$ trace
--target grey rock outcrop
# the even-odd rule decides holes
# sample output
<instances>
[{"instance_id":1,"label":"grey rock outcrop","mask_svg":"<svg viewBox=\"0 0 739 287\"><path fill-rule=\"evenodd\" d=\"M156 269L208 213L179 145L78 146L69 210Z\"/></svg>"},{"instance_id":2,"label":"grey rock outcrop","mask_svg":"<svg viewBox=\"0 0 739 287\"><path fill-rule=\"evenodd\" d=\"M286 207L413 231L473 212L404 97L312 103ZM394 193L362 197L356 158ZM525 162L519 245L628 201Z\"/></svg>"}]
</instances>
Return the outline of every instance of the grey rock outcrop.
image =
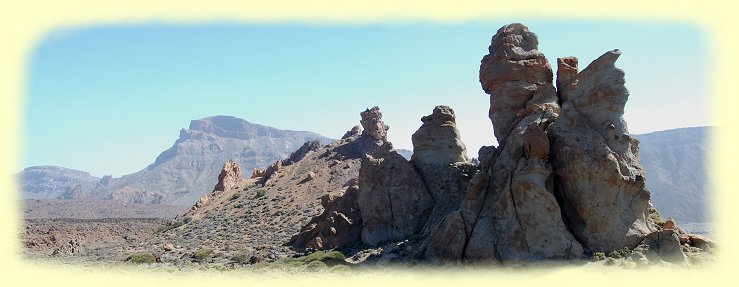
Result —
<instances>
[{"instance_id":1,"label":"grey rock outcrop","mask_svg":"<svg viewBox=\"0 0 739 287\"><path fill-rule=\"evenodd\" d=\"M550 65L545 56L538 49L538 39L536 35L528 30L526 26L517 23L504 26L493 36L489 50L489 54L484 56L481 62L479 77L483 90L490 95L490 105L489 116L492 122L495 136L502 146L518 121L529 114L535 109L545 106L557 113L558 109L556 93L552 81L553 73Z\"/></svg>"},{"instance_id":2,"label":"grey rock outcrop","mask_svg":"<svg viewBox=\"0 0 739 287\"><path fill-rule=\"evenodd\" d=\"M374 152L363 157L359 175L359 194L357 202L362 215L363 225L361 237L363 243L374 246L391 241L402 240L419 231L428 217L435 202L414 167L397 152L391 151L392 147L391 143L385 143Z\"/></svg>"},{"instance_id":3,"label":"grey rock outcrop","mask_svg":"<svg viewBox=\"0 0 739 287\"><path fill-rule=\"evenodd\" d=\"M324 212L319 216L313 218L308 225L304 226L299 233L293 236L288 244L297 248L330 249L350 245L361 240L362 226L363 228L362 216L358 204L359 187L356 182L347 188L343 195L336 197L330 194L324 195L321 199L321 204L324 208Z\"/></svg>"},{"instance_id":4,"label":"grey rock outcrop","mask_svg":"<svg viewBox=\"0 0 739 287\"><path fill-rule=\"evenodd\" d=\"M445 215L454 210L458 209L466 190L469 180L476 171L476 166L468 162L466 148L460 138L460 134L456 126L456 118L453 110L447 106L436 106L431 115L421 117L422 125L412 136L413 150L411 161L421 176L428 190L434 199L435 203L431 216L427 225L434 225Z\"/></svg>"},{"instance_id":5,"label":"grey rock outcrop","mask_svg":"<svg viewBox=\"0 0 739 287\"><path fill-rule=\"evenodd\" d=\"M554 194L554 172L548 161L549 143L545 131L548 126L557 119L559 110L556 93L552 83L552 71L544 55L539 52L537 37L521 24L511 24L501 28L493 38L489 54L483 58L480 70L480 81L484 91L490 94L490 116L499 145L497 149L481 148L480 165L484 168L476 176L476 187L469 186L466 201L474 204L465 204L459 209L464 219L471 222L466 248L461 256L469 260L485 261L490 260L513 261L536 259L556 259L577 258L583 256L583 248L568 230L561 216L559 206ZM427 257L436 251L427 250ZM486 183L480 179L489 178ZM476 195L470 194L474 190Z\"/></svg>"},{"instance_id":6,"label":"grey rock outcrop","mask_svg":"<svg viewBox=\"0 0 739 287\"><path fill-rule=\"evenodd\" d=\"M613 65L621 52L614 50L604 54L578 74L577 87L570 97L562 103L562 111L559 119L549 127L548 134L552 144L551 161L558 176L557 190L564 203L562 209L573 233L583 244L592 250L609 251L625 247L632 248L639 244L646 235L656 230L647 220L650 213L650 194L645 185L644 172L639 162L638 142L629 137L626 125L622 117L625 104L629 94L624 85L624 72Z\"/></svg>"},{"instance_id":7,"label":"grey rock outcrop","mask_svg":"<svg viewBox=\"0 0 739 287\"><path fill-rule=\"evenodd\" d=\"M412 135L413 153L411 160L418 166L443 166L459 162L468 162L465 144L460 140L460 134L456 126L456 118L453 110L447 106L436 106L433 111L432 114L421 118L422 126Z\"/></svg>"}]
</instances>

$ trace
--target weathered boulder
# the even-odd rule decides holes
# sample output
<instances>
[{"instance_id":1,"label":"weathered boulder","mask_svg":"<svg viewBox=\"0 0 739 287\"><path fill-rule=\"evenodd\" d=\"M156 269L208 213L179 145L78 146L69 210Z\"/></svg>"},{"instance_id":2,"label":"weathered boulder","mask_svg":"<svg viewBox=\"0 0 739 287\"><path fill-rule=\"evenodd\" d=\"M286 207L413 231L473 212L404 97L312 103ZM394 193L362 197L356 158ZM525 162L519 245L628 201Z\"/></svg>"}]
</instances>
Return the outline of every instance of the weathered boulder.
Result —
<instances>
[{"instance_id":1,"label":"weathered boulder","mask_svg":"<svg viewBox=\"0 0 739 287\"><path fill-rule=\"evenodd\" d=\"M391 143L385 143L372 153L363 158L359 174L359 194L357 202L362 215L363 225L361 237L363 243L374 246L391 241L402 240L419 231L428 217L434 204L434 200L426 188L423 181L411 164L395 151L391 151L392 147Z\"/></svg>"},{"instance_id":2,"label":"weathered boulder","mask_svg":"<svg viewBox=\"0 0 739 287\"><path fill-rule=\"evenodd\" d=\"M636 249L640 251L645 250L648 258L652 261L662 260L673 263L684 263L688 260L682 250L677 232L673 230L662 230L653 232L646 235L643 241Z\"/></svg>"},{"instance_id":3,"label":"weathered boulder","mask_svg":"<svg viewBox=\"0 0 739 287\"><path fill-rule=\"evenodd\" d=\"M650 195L645 186L644 172L639 162L637 141L630 137L622 116L628 93L624 85L623 72L613 64L621 53L615 50L606 53L597 59L578 75L576 90L563 102L560 117L548 129L548 135L552 146L550 159L558 177L557 193L563 200L562 208L568 223L575 236L589 249L608 252L626 247L633 248L649 233L655 231L656 227L646 221L649 215Z\"/></svg>"},{"instance_id":4,"label":"weathered boulder","mask_svg":"<svg viewBox=\"0 0 739 287\"><path fill-rule=\"evenodd\" d=\"M232 189L235 185L236 187L241 180L240 168L237 163L232 160L225 163L218 177L218 182L214 187L213 191L226 191Z\"/></svg>"}]
</instances>

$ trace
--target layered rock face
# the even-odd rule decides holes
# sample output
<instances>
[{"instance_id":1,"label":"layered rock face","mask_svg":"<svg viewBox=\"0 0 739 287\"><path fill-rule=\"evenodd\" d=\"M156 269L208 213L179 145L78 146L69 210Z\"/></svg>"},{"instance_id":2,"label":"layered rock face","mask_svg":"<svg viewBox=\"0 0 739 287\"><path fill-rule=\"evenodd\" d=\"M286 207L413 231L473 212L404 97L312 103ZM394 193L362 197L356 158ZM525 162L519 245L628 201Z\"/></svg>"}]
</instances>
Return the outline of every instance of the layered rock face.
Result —
<instances>
[{"instance_id":1,"label":"layered rock face","mask_svg":"<svg viewBox=\"0 0 739 287\"><path fill-rule=\"evenodd\" d=\"M624 72L613 65L621 53L617 50L605 53L577 75L575 89L562 103L561 117L549 127L549 136L552 143L552 163L558 176L557 191L564 201L563 210L573 232L585 245L594 250L612 250L624 247L634 248L649 233L657 230L646 221L649 216L650 194L645 185L644 171L639 162L637 142L630 137L622 115L629 94L624 85Z\"/></svg>"},{"instance_id":2,"label":"layered rock face","mask_svg":"<svg viewBox=\"0 0 739 287\"><path fill-rule=\"evenodd\" d=\"M397 152L391 151L392 145L386 142L374 152L365 156L362 160L359 176L359 196L357 202L363 218L363 226L361 237L363 243L373 246L392 241L402 240L419 231L428 217L434 204L433 198L426 188L422 179L416 172L415 168Z\"/></svg>"},{"instance_id":3,"label":"layered rock face","mask_svg":"<svg viewBox=\"0 0 739 287\"><path fill-rule=\"evenodd\" d=\"M318 250L329 249L340 247L352 244L361 240L362 227L363 227L362 217L357 203L359 188L356 181L346 189L343 195L337 196L330 194L324 195L321 199L321 205L325 211L319 216L313 218L308 225L304 226L299 233L292 237L289 243L292 246L299 248L310 248Z\"/></svg>"},{"instance_id":4,"label":"layered rock face","mask_svg":"<svg viewBox=\"0 0 739 287\"><path fill-rule=\"evenodd\" d=\"M521 24L512 24L501 27L493 38L489 50L489 54L482 58L479 75L483 90L490 95L490 106L489 115L494 128L494 134L500 145L504 145L508 136L519 120L538 107L545 107L553 109L556 114L558 108L555 90L552 84L553 73L550 64L542 53L538 51L538 39L536 35L529 31L527 27Z\"/></svg>"},{"instance_id":5,"label":"layered rock face","mask_svg":"<svg viewBox=\"0 0 739 287\"><path fill-rule=\"evenodd\" d=\"M456 126L456 118L453 110L447 106L436 106L433 111L432 114L421 118L422 126L412 135L413 151L412 161L418 166L439 166L459 162L465 162L468 160L464 143L460 140L460 134Z\"/></svg>"},{"instance_id":6,"label":"layered rock face","mask_svg":"<svg viewBox=\"0 0 739 287\"><path fill-rule=\"evenodd\" d=\"M558 59L557 90L553 87L552 71L546 58L537 50L538 42L536 36L520 23L503 26L492 39L490 54L483 58L480 69L480 81L484 91L490 94L490 116L499 148L483 147L480 152L480 170L471 181L459 210L448 214L432 233L425 254L428 259L456 260L460 259L512 261L539 259L561 259L582 257L586 251L610 251L626 247L634 248L651 232L657 229L646 220L650 214L650 194L644 187L643 171L639 163L637 143L630 138L622 117L628 94L623 82L623 72L615 67L614 63L620 53L616 50L607 52L578 74L576 57Z\"/></svg>"}]
</instances>

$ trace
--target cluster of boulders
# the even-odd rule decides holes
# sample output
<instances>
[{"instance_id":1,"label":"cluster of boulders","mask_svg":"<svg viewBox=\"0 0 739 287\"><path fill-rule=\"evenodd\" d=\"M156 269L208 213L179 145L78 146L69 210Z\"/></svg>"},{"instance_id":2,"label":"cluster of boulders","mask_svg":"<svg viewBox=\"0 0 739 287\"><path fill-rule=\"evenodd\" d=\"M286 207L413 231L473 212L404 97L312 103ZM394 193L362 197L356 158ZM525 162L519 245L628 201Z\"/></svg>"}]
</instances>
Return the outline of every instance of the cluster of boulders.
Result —
<instances>
[{"instance_id":1,"label":"cluster of boulders","mask_svg":"<svg viewBox=\"0 0 739 287\"><path fill-rule=\"evenodd\" d=\"M332 203L325 203L326 212L312 221L291 243L295 246L326 249L354 244L377 246L410 240L410 256L435 261L487 261L512 262L546 259L574 259L587 257L595 253L628 249L650 254L667 261L680 262L686 261L680 244L716 245L710 240L697 236L686 235L670 222L664 224L651 203L638 153L638 141L630 137L622 114L630 92L625 88L624 72L614 66L620 54L619 50L608 51L578 73L577 57L557 58L558 67L556 83L549 61L538 49L538 37L522 24L510 24L499 29L480 65L480 82L484 91L490 95L489 115L499 146L481 148L474 163L468 157L457 128L454 111L446 106L436 106L430 115L421 118L422 126L412 135L413 155L409 162L393 150L386 138L387 129L376 106L361 113L363 130L360 137L376 144L363 157L356 188L349 187L339 207ZM340 228L350 229L349 236L336 240L333 234ZM359 134L361 129L355 126L344 138L351 138ZM352 216L341 216L348 207ZM334 198L325 202L340 202Z\"/></svg>"}]
</instances>

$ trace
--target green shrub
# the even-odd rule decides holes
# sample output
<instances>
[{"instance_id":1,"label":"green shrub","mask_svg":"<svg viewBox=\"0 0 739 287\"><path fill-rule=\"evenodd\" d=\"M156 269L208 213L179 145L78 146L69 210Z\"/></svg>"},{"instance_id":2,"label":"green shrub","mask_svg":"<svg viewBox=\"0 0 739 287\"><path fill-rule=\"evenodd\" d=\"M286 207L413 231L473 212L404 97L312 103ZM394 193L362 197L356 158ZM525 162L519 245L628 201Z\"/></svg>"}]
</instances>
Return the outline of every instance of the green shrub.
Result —
<instances>
[{"instance_id":1,"label":"green shrub","mask_svg":"<svg viewBox=\"0 0 739 287\"><path fill-rule=\"evenodd\" d=\"M136 253L131 255L128 259L132 262L137 264L148 263L156 263L156 257L150 253L142 252L140 253Z\"/></svg>"},{"instance_id":2,"label":"green shrub","mask_svg":"<svg viewBox=\"0 0 739 287\"><path fill-rule=\"evenodd\" d=\"M624 248L619 250L615 250L609 253L608 256L609 257L617 259L624 258L628 256L632 251L629 249L625 247Z\"/></svg>"},{"instance_id":3,"label":"green shrub","mask_svg":"<svg viewBox=\"0 0 739 287\"><path fill-rule=\"evenodd\" d=\"M214 252L214 250L212 249L200 249L191 257L194 259L200 261L204 260L210 257Z\"/></svg>"},{"instance_id":4,"label":"green shrub","mask_svg":"<svg viewBox=\"0 0 739 287\"><path fill-rule=\"evenodd\" d=\"M184 217L182 222L184 223L182 224L186 224L192 222L193 218L189 216L185 216L187 217Z\"/></svg>"},{"instance_id":5,"label":"green shrub","mask_svg":"<svg viewBox=\"0 0 739 287\"><path fill-rule=\"evenodd\" d=\"M601 252L595 252L592 257L593 261L599 261L607 259L605 253Z\"/></svg>"},{"instance_id":6,"label":"green shrub","mask_svg":"<svg viewBox=\"0 0 739 287\"><path fill-rule=\"evenodd\" d=\"M258 190L257 190L255 198L259 198L265 196L266 194L266 190L262 189Z\"/></svg>"},{"instance_id":7,"label":"green shrub","mask_svg":"<svg viewBox=\"0 0 739 287\"><path fill-rule=\"evenodd\" d=\"M330 267L331 266L341 264L346 264L345 260L346 258L341 252L337 251L317 251L305 256L297 258L297 260L305 264L318 261L323 263Z\"/></svg>"},{"instance_id":8,"label":"green shrub","mask_svg":"<svg viewBox=\"0 0 739 287\"><path fill-rule=\"evenodd\" d=\"M240 196L240 194L236 193L237 194L233 194L229 199L229 201L233 201L239 198Z\"/></svg>"},{"instance_id":9,"label":"green shrub","mask_svg":"<svg viewBox=\"0 0 739 287\"><path fill-rule=\"evenodd\" d=\"M236 253L237 254L232 255L231 260L235 261L236 262L244 264L248 263L250 258L251 258L251 253L245 250L242 250Z\"/></svg>"}]
</instances>

